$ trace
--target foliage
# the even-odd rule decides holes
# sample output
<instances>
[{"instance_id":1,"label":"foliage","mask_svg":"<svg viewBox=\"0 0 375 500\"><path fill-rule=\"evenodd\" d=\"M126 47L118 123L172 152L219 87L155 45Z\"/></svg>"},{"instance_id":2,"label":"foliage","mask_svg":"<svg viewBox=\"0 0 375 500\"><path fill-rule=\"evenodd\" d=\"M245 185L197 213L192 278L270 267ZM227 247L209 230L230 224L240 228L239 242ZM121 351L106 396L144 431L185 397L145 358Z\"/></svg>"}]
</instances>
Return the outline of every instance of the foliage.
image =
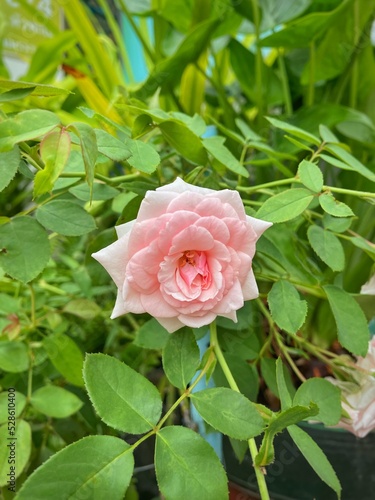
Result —
<instances>
[{"instance_id":1,"label":"foliage","mask_svg":"<svg viewBox=\"0 0 375 500\"><path fill-rule=\"evenodd\" d=\"M257 473L274 460L273 437L286 428L317 474L340 496L340 483L322 451L296 424L303 420L318 419L331 427L341 418L340 390L321 378L305 380L297 361L317 357L339 378L348 378L351 355L365 356L369 344L368 322L374 314L375 296L359 294L361 286L369 279L375 261L374 190L375 173L373 108L375 65L370 33L375 7L373 0L287 1L164 1L157 7L155 2L118 0L118 7L133 26L142 45L150 76L143 82L136 84L116 20L105 1L98 0L108 31L104 34L83 2L71 0L62 5L70 29L60 33L52 27L53 37L39 46L22 81L0 80L0 180L2 213L0 219L0 385L0 436L7 436L7 388L16 387L17 417L17 499L81 498L86 495L119 499L134 489L133 455L146 439L156 439L154 458L158 485L165 498L228 498L225 470L209 445L191 429L188 407L192 402L207 425L242 443L263 436L254 462ZM185 328L171 335L146 314L109 320L116 288L90 254L115 240L114 226L134 219L145 193L177 178L212 189L236 189L241 195L248 214L275 223L258 242L253 268L261 291L260 298L245 305L238 315L238 324L222 318L211 328L211 345L201 361L196 341L207 332ZM282 403L273 407L259 392L259 379ZM200 378L212 376L217 387L193 392ZM58 482L62 464L66 467L64 492ZM1 471L7 463L8 451L0 448ZM35 3L19 0L35 16ZM339 341L345 360L331 349ZM146 19L153 19L154 40L147 27ZM0 484L5 492L8 478L1 472ZM63 79L54 79L61 64L65 71Z\"/></svg>"}]
</instances>

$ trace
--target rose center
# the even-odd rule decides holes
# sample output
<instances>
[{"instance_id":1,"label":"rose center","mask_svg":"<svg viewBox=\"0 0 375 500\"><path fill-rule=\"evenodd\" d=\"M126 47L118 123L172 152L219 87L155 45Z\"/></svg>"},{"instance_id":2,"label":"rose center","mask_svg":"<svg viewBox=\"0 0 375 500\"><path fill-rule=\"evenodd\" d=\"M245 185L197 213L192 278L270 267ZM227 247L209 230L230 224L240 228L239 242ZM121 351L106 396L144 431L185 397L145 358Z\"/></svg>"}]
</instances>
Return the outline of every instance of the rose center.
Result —
<instances>
[{"instance_id":1,"label":"rose center","mask_svg":"<svg viewBox=\"0 0 375 500\"><path fill-rule=\"evenodd\" d=\"M211 274L208 266L206 254L200 251L188 250L183 253L178 262L178 267L177 271L188 287L208 288L211 283Z\"/></svg>"}]
</instances>

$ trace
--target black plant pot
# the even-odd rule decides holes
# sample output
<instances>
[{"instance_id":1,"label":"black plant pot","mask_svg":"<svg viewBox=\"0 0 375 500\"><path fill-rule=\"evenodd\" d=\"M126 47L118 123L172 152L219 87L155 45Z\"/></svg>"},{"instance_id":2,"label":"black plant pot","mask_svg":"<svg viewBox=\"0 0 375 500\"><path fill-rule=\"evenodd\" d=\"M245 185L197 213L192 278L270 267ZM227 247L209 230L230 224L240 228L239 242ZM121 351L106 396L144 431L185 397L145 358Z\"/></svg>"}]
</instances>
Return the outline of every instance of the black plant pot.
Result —
<instances>
[{"instance_id":1,"label":"black plant pot","mask_svg":"<svg viewBox=\"0 0 375 500\"><path fill-rule=\"evenodd\" d=\"M364 438L357 438L347 431L340 429L329 429L319 425L302 424L301 428L309 434L323 450L337 474L342 486L342 500L373 500L375 496L375 433L371 433ZM291 439L288 433L285 431L276 437L275 442L276 459L272 465L268 466L266 479L272 500L337 500L337 496L316 474ZM251 491L257 491L256 479L251 466L251 459L248 454L240 465L227 438L223 440L225 465L229 479Z\"/></svg>"}]
</instances>

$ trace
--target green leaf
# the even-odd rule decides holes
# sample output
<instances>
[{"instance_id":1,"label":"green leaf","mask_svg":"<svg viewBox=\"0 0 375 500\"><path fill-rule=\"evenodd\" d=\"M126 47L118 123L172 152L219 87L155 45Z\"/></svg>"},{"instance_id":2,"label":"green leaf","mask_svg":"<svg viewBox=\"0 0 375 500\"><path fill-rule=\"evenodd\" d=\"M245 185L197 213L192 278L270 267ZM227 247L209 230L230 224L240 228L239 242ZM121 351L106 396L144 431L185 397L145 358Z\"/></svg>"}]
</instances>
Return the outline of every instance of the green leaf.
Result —
<instances>
[{"instance_id":1,"label":"green leaf","mask_svg":"<svg viewBox=\"0 0 375 500\"><path fill-rule=\"evenodd\" d=\"M336 200L332 194L328 192L325 192L320 195L318 199L320 204L324 211L331 215L338 217L350 217L355 215L349 206L343 203Z\"/></svg>"},{"instance_id":2,"label":"green leaf","mask_svg":"<svg viewBox=\"0 0 375 500\"><path fill-rule=\"evenodd\" d=\"M293 219L302 213L309 205L314 197L311 192L303 188L296 188L294 189L289 189L273 196L266 200L257 212L256 217L271 222L278 223L287 221Z\"/></svg>"},{"instance_id":3,"label":"green leaf","mask_svg":"<svg viewBox=\"0 0 375 500\"><path fill-rule=\"evenodd\" d=\"M136 97L143 100L155 93L158 87L165 87L167 91L170 85L175 85L179 81L182 74L188 64L197 61L201 53L206 47L209 42L214 31L218 27L219 21L215 19L202 22L194 27L186 36L173 55L157 64L146 81L139 90L134 93Z\"/></svg>"},{"instance_id":4,"label":"green leaf","mask_svg":"<svg viewBox=\"0 0 375 500\"><path fill-rule=\"evenodd\" d=\"M118 430L135 434L145 433L153 428L157 423L161 415L162 405L160 394L154 385L144 377L125 364L114 358L103 354L87 354L84 366L84 379L90 398L97 413L106 424Z\"/></svg>"},{"instance_id":5,"label":"green leaf","mask_svg":"<svg viewBox=\"0 0 375 500\"><path fill-rule=\"evenodd\" d=\"M266 117L269 122L275 127L287 132L291 135L304 140L310 143L314 144L318 146L321 142L319 138L309 132L306 131L289 123L275 119L277 118Z\"/></svg>"},{"instance_id":6,"label":"green leaf","mask_svg":"<svg viewBox=\"0 0 375 500\"><path fill-rule=\"evenodd\" d=\"M273 318L279 327L291 334L296 334L303 324L307 313L307 305L306 301L300 299L298 292L292 284L284 280L276 281L268 295L268 301L271 313Z\"/></svg>"},{"instance_id":7,"label":"green leaf","mask_svg":"<svg viewBox=\"0 0 375 500\"><path fill-rule=\"evenodd\" d=\"M290 49L297 48L307 47L322 33L329 28L330 24L335 20L337 15L341 10L344 5L348 3L348 0L347 0L340 3L336 9L329 12L313 12L304 16L287 23L283 29L272 34L266 37L260 41L260 45L266 47L282 47Z\"/></svg>"},{"instance_id":8,"label":"green leaf","mask_svg":"<svg viewBox=\"0 0 375 500\"><path fill-rule=\"evenodd\" d=\"M38 138L46 134L55 128L60 122L60 121L57 115L49 111L43 110L26 110L12 117L0 122L0 151L8 151L12 149L14 145L20 142Z\"/></svg>"},{"instance_id":9,"label":"green leaf","mask_svg":"<svg viewBox=\"0 0 375 500\"><path fill-rule=\"evenodd\" d=\"M21 160L20 153L18 147L16 147L12 150L7 152L0 153L0 192L7 187L16 174Z\"/></svg>"},{"instance_id":10,"label":"green leaf","mask_svg":"<svg viewBox=\"0 0 375 500\"><path fill-rule=\"evenodd\" d=\"M281 83L275 71L263 62L263 58L259 63L255 55L238 41L232 38L228 45L231 65L237 79L241 86L241 89L252 102L256 103L259 98L256 82L254 75L258 69L256 64L261 64L262 80L262 93L270 105L281 103L283 99Z\"/></svg>"},{"instance_id":11,"label":"green leaf","mask_svg":"<svg viewBox=\"0 0 375 500\"><path fill-rule=\"evenodd\" d=\"M76 123L69 125L69 129L71 130L79 137L80 141L82 156L85 168L87 182L91 190L93 183L94 179L95 165L97 159L98 153L98 149L96 137L94 130L89 125L82 123Z\"/></svg>"},{"instance_id":12,"label":"green leaf","mask_svg":"<svg viewBox=\"0 0 375 500\"><path fill-rule=\"evenodd\" d=\"M26 397L21 393L17 391L13 391L3 390L5 391L0 393L0 424L7 422L9 415L18 418L21 414L26 404ZM8 414L8 404L10 405L9 410L15 413ZM11 405L14 404L14 407Z\"/></svg>"},{"instance_id":13,"label":"green leaf","mask_svg":"<svg viewBox=\"0 0 375 500\"><path fill-rule=\"evenodd\" d=\"M169 426L160 430L156 436L155 461L156 474L159 487L166 499L228 500L228 493L227 478L222 465L214 450L204 439L191 429L178 426Z\"/></svg>"},{"instance_id":14,"label":"green leaf","mask_svg":"<svg viewBox=\"0 0 375 500\"><path fill-rule=\"evenodd\" d=\"M375 173L370 170L366 167L358 160L344 149L337 145L328 145L330 146L325 146L325 150L329 152L338 158L343 162L346 167L346 169L354 171L375 183ZM321 155L321 158L325 159L327 162L331 163L336 166L343 168L342 164L337 162L335 163L332 162L332 158L327 155Z\"/></svg>"},{"instance_id":15,"label":"green leaf","mask_svg":"<svg viewBox=\"0 0 375 500\"><path fill-rule=\"evenodd\" d=\"M138 140L134 140L128 139L126 142L127 147L131 150L131 156L126 160L130 165L137 170L145 173L150 174L154 172L160 163L160 157L156 150L150 145L142 141Z\"/></svg>"},{"instance_id":16,"label":"green leaf","mask_svg":"<svg viewBox=\"0 0 375 500\"><path fill-rule=\"evenodd\" d=\"M244 359L243 359L236 353L225 352L225 359L234 378L237 382L241 393L246 397L252 401L256 401L259 389L259 377L256 369ZM225 376L219 363L217 362L213 376L216 385L222 387L229 387L229 384ZM246 353L246 348L242 351Z\"/></svg>"},{"instance_id":17,"label":"green leaf","mask_svg":"<svg viewBox=\"0 0 375 500\"><path fill-rule=\"evenodd\" d=\"M256 408L257 407L243 395L228 388L210 388L191 394L190 398L203 419L216 430L227 435L232 438L242 440L247 440L259 434L263 431L264 425L263 420Z\"/></svg>"},{"instance_id":18,"label":"green leaf","mask_svg":"<svg viewBox=\"0 0 375 500\"><path fill-rule=\"evenodd\" d=\"M237 174L245 177L249 177L249 173L246 169L237 159L224 144L225 142L225 138L219 136L215 136L203 140L203 145L212 156L217 160L226 168L231 171Z\"/></svg>"},{"instance_id":19,"label":"green leaf","mask_svg":"<svg viewBox=\"0 0 375 500\"><path fill-rule=\"evenodd\" d=\"M39 207L36 212L36 217L39 223L43 225L46 229L68 236L79 236L87 233L95 229L96 226L94 218L84 210L81 206L74 202L68 200L56 199L40 206Z\"/></svg>"},{"instance_id":20,"label":"green leaf","mask_svg":"<svg viewBox=\"0 0 375 500\"><path fill-rule=\"evenodd\" d=\"M338 217L332 216L326 213L323 218L322 221L325 228L337 233L341 233L344 232L349 229L353 221L353 219L346 217Z\"/></svg>"},{"instance_id":21,"label":"green leaf","mask_svg":"<svg viewBox=\"0 0 375 500\"><path fill-rule=\"evenodd\" d=\"M338 498L340 498L341 490L341 486L336 474L324 453L315 442L308 434L298 427L294 425L288 428L288 432L297 446L308 462L321 479L337 493Z\"/></svg>"},{"instance_id":22,"label":"green leaf","mask_svg":"<svg viewBox=\"0 0 375 500\"><path fill-rule=\"evenodd\" d=\"M322 421L325 425L330 426L336 425L339 421L341 416L341 392L339 388L335 386L327 380L319 378L311 378L307 380L298 388L293 400L293 405L300 405L305 406L312 402L318 405L319 409L319 412L313 420Z\"/></svg>"},{"instance_id":23,"label":"green leaf","mask_svg":"<svg viewBox=\"0 0 375 500\"><path fill-rule=\"evenodd\" d=\"M281 408L283 411L286 410L292 406L292 399L289 391L287 385L286 380L284 375L284 371L286 368L283 363L280 357L276 361L276 377L278 392L281 404ZM306 407L310 402L310 400L307 404Z\"/></svg>"},{"instance_id":24,"label":"green leaf","mask_svg":"<svg viewBox=\"0 0 375 500\"><path fill-rule=\"evenodd\" d=\"M69 90L59 87L49 85L16 81L4 80L0 79L0 89L5 91L9 94L14 91L14 98L22 96L21 91L28 92L25 96L31 94L32 96L47 97L65 95L69 93ZM20 94L15 94L17 90ZM4 95L2 93L1 97Z\"/></svg>"},{"instance_id":25,"label":"green leaf","mask_svg":"<svg viewBox=\"0 0 375 500\"><path fill-rule=\"evenodd\" d=\"M84 385L82 376L83 360L83 356L81 351L73 339L64 334L57 334L46 337L43 341L43 346L50 360L55 367L65 378L69 382L80 387Z\"/></svg>"},{"instance_id":26,"label":"green leaf","mask_svg":"<svg viewBox=\"0 0 375 500\"><path fill-rule=\"evenodd\" d=\"M36 220L29 216L21 216L15 218L9 222L0 226L0 265L4 270L8 274L13 278L26 283L37 277L43 270L47 264L51 251L48 236L45 230Z\"/></svg>"},{"instance_id":27,"label":"green leaf","mask_svg":"<svg viewBox=\"0 0 375 500\"><path fill-rule=\"evenodd\" d=\"M0 341L0 369L1 369L7 372L15 373L22 372L27 370L29 366L29 359L28 350L25 344L21 342L11 341Z\"/></svg>"},{"instance_id":28,"label":"green leaf","mask_svg":"<svg viewBox=\"0 0 375 500\"><path fill-rule=\"evenodd\" d=\"M85 201L100 201L113 199L114 197L118 196L119 192L116 188L103 183L94 181L92 188L92 193L90 193L90 187L86 184L83 183L76 186L71 187L68 191L80 200Z\"/></svg>"},{"instance_id":29,"label":"green leaf","mask_svg":"<svg viewBox=\"0 0 375 500\"><path fill-rule=\"evenodd\" d=\"M66 313L72 314L76 316L85 320L92 320L101 313L101 309L96 302L88 299L75 299L65 304L63 311Z\"/></svg>"},{"instance_id":30,"label":"green leaf","mask_svg":"<svg viewBox=\"0 0 375 500\"><path fill-rule=\"evenodd\" d=\"M273 358L267 358L263 357L261 360L261 373L267 386L272 392L275 396L281 399L279 392L277 379L276 360ZM285 381L286 387L289 394L294 395L295 391L294 385L290 375L290 373L285 365L282 365L283 371L283 378ZM282 397L286 398L285 393ZM289 401L284 401L287 403ZM279 378L280 380L280 373Z\"/></svg>"},{"instance_id":31,"label":"green leaf","mask_svg":"<svg viewBox=\"0 0 375 500\"><path fill-rule=\"evenodd\" d=\"M17 420L15 429L14 431L11 425L9 431L9 423L0 427L0 441L2 445L0 449L0 485L5 487L10 479L8 475L11 471L10 467L14 467L13 471L15 474L16 478L20 476L28 463L31 453L32 440L31 437L31 428L28 422L21 420Z\"/></svg>"},{"instance_id":32,"label":"green leaf","mask_svg":"<svg viewBox=\"0 0 375 500\"><path fill-rule=\"evenodd\" d=\"M310 245L322 261L326 263L333 271L337 272L343 270L345 266L345 254L341 242L333 233L316 225L313 225L308 228L307 234Z\"/></svg>"},{"instance_id":33,"label":"green leaf","mask_svg":"<svg viewBox=\"0 0 375 500\"><path fill-rule=\"evenodd\" d=\"M134 461L131 448L124 440L111 436L98 435L86 437L64 448L55 454L34 471L22 486L16 497L20 500L49 500L53 498L61 500L91 498L101 500L109 497L109 491L111 500L122 500L131 478L134 466ZM64 474L62 479L61 473L62 469Z\"/></svg>"},{"instance_id":34,"label":"green leaf","mask_svg":"<svg viewBox=\"0 0 375 500\"><path fill-rule=\"evenodd\" d=\"M204 165L207 161L207 155L200 138L185 125L175 121L171 120L169 121L165 121L159 124L159 127L166 141L180 153L185 158L194 163Z\"/></svg>"},{"instance_id":35,"label":"green leaf","mask_svg":"<svg viewBox=\"0 0 375 500\"><path fill-rule=\"evenodd\" d=\"M265 432L259 452L255 459L255 464L259 466L265 466L271 463L274 459L274 450L273 441L275 436L286 428L303 420L306 418L315 416L319 412L317 405L312 403L308 406L294 406L277 414L271 422Z\"/></svg>"},{"instance_id":36,"label":"green leaf","mask_svg":"<svg viewBox=\"0 0 375 500\"><path fill-rule=\"evenodd\" d=\"M68 160L70 154L71 140L68 132L64 129L56 129L47 134L40 144L40 155L45 165L44 169L36 173L34 184L34 198L47 192L52 191L54 184L63 170Z\"/></svg>"},{"instance_id":37,"label":"green leaf","mask_svg":"<svg viewBox=\"0 0 375 500\"><path fill-rule=\"evenodd\" d=\"M367 353L370 334L366 318L364 313L358 304L352 296L344 290L334 285L327 285L322 287L326 293L337 326L338 334L338 339L342 346L354 354L360 356L365 356Z\"/></svg>"},{"instance_id":38,"label":"green leaf","mask_svg":"<svg viewBox=\"0 0 375 500\"><path fill-rule=\"evenodd\" d=\"M82 401L74 394L60 387L52 385L48 385L36 390L31 397L31 403L35 409L50 417L59 418L65 418L77 412L83 405Z\"/></svg>"},{"instance_id":39,"label":"green leaf","mask_svg":"<svg viewBox=\"0 0 375 500\"><path fill-rule=\"evenodd\" d=\"M302 183L309 189L317 193L321 191L323 186L323 175L319 167L315 164L309 161L303 160L299 165L298 170L298 174Z\"/></svg>"},{"instance_id":40,"label":"green leaf","mask_svg":"<svg viewBox=\"0 0 375 500\"><path fill-rule=\"evenodd\" d=\"M36 86L32 86L28 88L15 89L0 93L0 103L3 102L7 102L22 99L26 97L32 93ZM0 84L1 86L1 81Z\"/></svg>"},{"instance_id":41,"label":"green leaf","mask_svg":"<svg viewBox=\"0 0 375 500\"><path fill-rule=\"evenodd\" d=\"M178 388L184 390L191 381L200 363L200 356L199 349L192 331L188 329L180 329L170 335L164 348L163 353L163 367L166 375L171 383Z\"/></svg>"},{"instance_id":42,"label":"green leaf","mask_svg":"<svg viewBox=\"0 0 375 500\"><path fill-rule=\"evenodd\" d=\"M130 157L132 153L125 143L124 143L112 135L105 131L100 129L94 129L94 133L95 132L98 150L100 153L114 161L121 161L125 160Z\"/></svg>"},{"instance_id":43,"label":"green leaf","mask_svg":"<svg viewBox=\"0 0 375 500\"><path fill-rule=\"evenodd\" d=\"M170 336L167 330L154 318L143 324L140 329L136 333L135 338L133 342L137 346L148 349L163 349L165 346Z\"/></svg>"},{"instance_id":44,"label":"green leaf","mask_svg":"<svg viewBox=\"0 0 375 500\"><path fill-rule=\"evenodd\" d=\"M339 140L325 125L321 124L319 126L319 132L321 137L324 142L329 143L337 143L341 142Z\"/></svg>"}]
</instances>

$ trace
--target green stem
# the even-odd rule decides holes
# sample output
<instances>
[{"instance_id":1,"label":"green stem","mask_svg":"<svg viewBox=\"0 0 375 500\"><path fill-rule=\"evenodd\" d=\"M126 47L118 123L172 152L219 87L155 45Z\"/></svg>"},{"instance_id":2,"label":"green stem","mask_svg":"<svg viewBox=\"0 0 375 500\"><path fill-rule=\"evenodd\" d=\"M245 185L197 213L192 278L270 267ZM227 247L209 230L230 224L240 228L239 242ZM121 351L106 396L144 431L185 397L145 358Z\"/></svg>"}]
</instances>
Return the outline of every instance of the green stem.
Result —
<instances>
[{"instance_id":1,"label":"green stem","mask_svg":"<svg viewBox=\"0 0 375 500\"><path fill-rule=\"evenodd\" d=\"M36 315L35 311L36 307L35 302L35 292L32 284L30 282L29 287L31 299L31 305L30 310L31 308L31 325L33 329L36 328Z\"/></svg>"},{"instance_id":2,"label":"green stem","mask_svg":"<svg viewBox=\"0 0 375 500\"><path fill-rule=\"evenodd\" d=\"M216 325L215 321L210 324L210 343L214 350L216 357L231 388L233 390L240 393L238 386L231 372L222 352L218 341ZM255 465L255 459L258 453L258 450L254 438L248 439L249 450L253 461L253 465L255 472L258 484L260 495L262 500L270 500L270 499L264 474L261 468Z\"/></svg>"}]
</instances>

